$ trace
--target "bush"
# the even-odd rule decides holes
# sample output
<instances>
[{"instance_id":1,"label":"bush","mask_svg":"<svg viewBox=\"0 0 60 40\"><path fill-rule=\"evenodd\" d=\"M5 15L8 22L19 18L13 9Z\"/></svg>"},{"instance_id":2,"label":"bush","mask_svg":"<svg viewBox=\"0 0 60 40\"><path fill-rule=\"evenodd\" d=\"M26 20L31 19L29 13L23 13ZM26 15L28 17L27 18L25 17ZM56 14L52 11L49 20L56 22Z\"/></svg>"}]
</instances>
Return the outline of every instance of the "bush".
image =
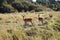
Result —
<instances>
[{"instance_id":1,"label":"bush","mask_svg":"<svg viewBox=\"0 0 60 40\"><path fill-rule=\"evenodd\" d=\"M41 11L43 11L41 9L34 4L28 2L22 1L24 2L16 2L12 3L12 5L16 10L17 8L18 12L21 12L23 9L26 13L26 11L30 11L35 10L36 12Z\"/></svg>"},{"instance_id":2,"label":"bush","mask_svg":"<svg viewBox=\"0 0 60 40\"><path fill-rule=\"evenodd\" d=\"M16 0L6 0L8 4L10 4L14 2Z\"/></svg>"},{"instance_id":3,"label":"bush","mask_svg":"<svg viewBox=\"0 0 60 40\"><path fill-rule=\"evenodd\" d=\"M41 7L38 7L38 5L24 0L23 1L21 0L0 0L0 4L1 2L0 7L0 12L3 13L8 13L15 12L17 10L19 12L24 11L25 12L34 10L36 12L43 11L39 8Z\"/></svg>"},{"instance_id":4,"label":"bush","mask_svg":"<svg viewBox=\"0 0 60 40\"><path fill-rule=\"evenodd\" d=\"M0 0L0 6L2 6L4 1L5 0Z\"/></svg>"},{"instance_id":5,"label":"bush","mask_svg":"<svg viewBox=\"0 0 60 40\"><path fill-rule=\"evenodd\" d=\"M4 6L0 7L0 13L9 13L17 11L13 8L9 6Z\"/></svg>"},{"instance_id":6,"label":"bush","mask_svg":"<svg viewBox=\"0 0 60 40\"><path fill-rule=\"evenodd\" d=\"M17 12L21 12L23 9L23 4L22 6L21 2L15 2L11 4L13 5L12 6L16 9L19 11Z\"/></svg>"},{"instance_id":7,"label":"bush","mask_svg":"<svg viewBox=\"0 0 60 40\"><path fill-rule=\"evenodd\" d=\"M0 4L4 2L4 0L0 0Z\"/></svg>"}]
</instances>

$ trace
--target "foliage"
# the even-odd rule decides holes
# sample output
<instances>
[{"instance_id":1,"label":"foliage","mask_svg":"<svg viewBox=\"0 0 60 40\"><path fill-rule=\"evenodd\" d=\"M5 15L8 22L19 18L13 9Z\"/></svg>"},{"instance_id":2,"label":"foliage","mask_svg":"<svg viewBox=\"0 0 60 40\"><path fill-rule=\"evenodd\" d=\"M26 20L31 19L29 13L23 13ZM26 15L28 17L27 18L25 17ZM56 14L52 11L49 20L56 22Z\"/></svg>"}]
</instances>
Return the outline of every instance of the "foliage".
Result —
<instances>
[{"instance_id":1,"label":"foliage","mask_svg":"<svg viewBox=\"0 0 60 40\"><path fill-rule=\"evenodd\" d=\"M0 6L1 4L0 8L0 12L3 11L2 13L5 12L10 13L8 12L12 12L13 9L19 11L17 12L21 12L23 9L26 13L26 11L32 11L33 10L37 11L41 11L43 10L39 8L36 4L29 2L25 0L21 1L23 0L1 0L0 2L1 2ZM8 6L9 4L10 6L11 7ZM5 7L5 5L6 5L6 6Z\"/></svg>"},{"instance_id":2,"label":"foliage","mask_svg":"<svg viewBox=\"0 0 60 40\"><path fill-rule=\"evenodd\" d=\"M24 10L25 12L28 11L32 11L33 10L37 11L41 11L43 10L39 9L40 8L36 6L36 5L26 1L21 1L23 2L16 2L12 3L12 6L18 10L19 11L20 11Z\"/></svg>"}]
</instances>

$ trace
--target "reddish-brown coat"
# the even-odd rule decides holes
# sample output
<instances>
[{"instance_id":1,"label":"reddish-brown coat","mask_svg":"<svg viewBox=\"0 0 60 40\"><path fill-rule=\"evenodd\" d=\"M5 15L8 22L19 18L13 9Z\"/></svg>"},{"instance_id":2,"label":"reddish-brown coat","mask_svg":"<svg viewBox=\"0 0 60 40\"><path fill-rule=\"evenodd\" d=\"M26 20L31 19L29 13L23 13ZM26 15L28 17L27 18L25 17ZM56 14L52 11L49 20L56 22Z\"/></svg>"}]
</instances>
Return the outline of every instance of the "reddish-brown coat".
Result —
<instances>
[{"instance_id":1,"label":"reddish-brown coat","mask_svg":"<svg viewBox=\"0 0 60 40\"><path fill-rule=\"evenodd\" d=\"M40 20L40 21L44 19L39 17L38 20Z\"/></svg>"},{"instance_id":2,"label":"reddish-brown coat","mask_svg":"<svg viewBox=\"0 0 60 40\"><path fill-rule=\"evenodd\" d=\"M28 21L29 22L33 20L30 18L24 18L26 19L22 19L27 22Z\"/></svg>"},{"instance_id":3,"label":"reddish-brown coat","mask_svg":"<svg viewBox=\"0 0 60 40\"><path fill-rule=\"evenodd\" d=\"M32 20L32 18L23 18L26 16L22 16L24 21L27 22L31 22Z\"/></svg>"}]
</instances>

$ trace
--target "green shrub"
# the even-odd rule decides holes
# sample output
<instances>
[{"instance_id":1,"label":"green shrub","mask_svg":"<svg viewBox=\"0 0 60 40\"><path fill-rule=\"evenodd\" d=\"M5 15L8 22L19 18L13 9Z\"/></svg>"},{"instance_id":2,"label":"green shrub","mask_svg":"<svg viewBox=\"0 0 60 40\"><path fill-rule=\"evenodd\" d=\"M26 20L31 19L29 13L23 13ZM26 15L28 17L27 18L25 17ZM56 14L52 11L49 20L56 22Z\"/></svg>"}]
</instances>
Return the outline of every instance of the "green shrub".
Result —
<instances>
[{"instance_id":1,"label":"green shrub","mask_svg":"<svg viewBox=\"0 0 60 40\"><path fill-rule=\"evenodd\" d=\"M26 13L26 11L30 11L35 10L36 12L41 11L43 11L38 7L36 7L38 6L34 4L26 1L22 1L24 2L16 2L12 3L12 5L16 10L17 8L18 12L21 12L23 9Z\"/></svg>"},{"instance_id":2,"label":"green shrub","mask_svg":"<svg viewBox=\"0 0 60 40\"><path fill-rule=\"evenodd\" d=\"M6 0L8 4L10 4L14 2L16 0Z\"/></svg>"},{"instance_id":3,"label":"green shrub","mask_svg":"<svg viewBox=\"0 0 60 40\"><path fill-rule=\"evenodd\" d=\"M13 8L14 7L9 6L4 6L0 7L0 13L9 13L17 11Z\"/></svg>"},{"instance_id":4,"label":"green shrub","mask_svg":"<svg viewBox=\"0 0 60 40\"><path fill-rule=\"evenodd\" d=\"M17 10L19 12L20 12L24 10L24 12L35 10L33 11L37 12L42 11L42 9L40 9L40 7L36 4L29 2L25 0L21 1L23 0L0 0L0 12L2 13L6 13L15 12ZM8 7L8 5L9 5L9 6Z\"/></svg>"}]
</instances>

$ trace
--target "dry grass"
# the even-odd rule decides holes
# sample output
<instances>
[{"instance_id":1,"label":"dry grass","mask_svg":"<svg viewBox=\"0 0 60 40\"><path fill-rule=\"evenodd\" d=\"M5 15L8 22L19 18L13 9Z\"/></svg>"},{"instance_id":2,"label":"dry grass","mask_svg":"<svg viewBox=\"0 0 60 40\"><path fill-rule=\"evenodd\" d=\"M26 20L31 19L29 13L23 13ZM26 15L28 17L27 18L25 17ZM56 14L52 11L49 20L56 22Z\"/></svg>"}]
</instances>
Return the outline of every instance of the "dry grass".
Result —
<instances>
[{"instance_id":1,"label":"dry grass","mask_svg":"<svg viewBox=\"0 0 60 40\"><path fill-rule=\"evenodd\" d=\"M60 40L60 33L58 29L54 29L55 24L56 25L60 25L59 24L58 21L60 22L60 17L59 19L60 15L60 12L53 12L55 11L47 12L43 11L43 12L29 13L30 12L23 13L25 12L18 13L4 14L0 14L0 40ZM24 28L23 24L24 26L24 22L22 16L22 15L26 15L24 16L27 17L33 18L33 22L35 26L32 26L28 28ZM40 14L43 13L45 14L44 18L48 17L46 18L48 19L44 20L44 22L47 21L49 23L43 26L42 27L38 26L39 22L36 17L37 17L38 14ZM50 18L49 15L50 14L54 15L53 16L53 18ZM60 27L60 26L57 26L59 27ZM29 22L29 24L30 24L30 23Z\"/></svg>"}]
</instances>

